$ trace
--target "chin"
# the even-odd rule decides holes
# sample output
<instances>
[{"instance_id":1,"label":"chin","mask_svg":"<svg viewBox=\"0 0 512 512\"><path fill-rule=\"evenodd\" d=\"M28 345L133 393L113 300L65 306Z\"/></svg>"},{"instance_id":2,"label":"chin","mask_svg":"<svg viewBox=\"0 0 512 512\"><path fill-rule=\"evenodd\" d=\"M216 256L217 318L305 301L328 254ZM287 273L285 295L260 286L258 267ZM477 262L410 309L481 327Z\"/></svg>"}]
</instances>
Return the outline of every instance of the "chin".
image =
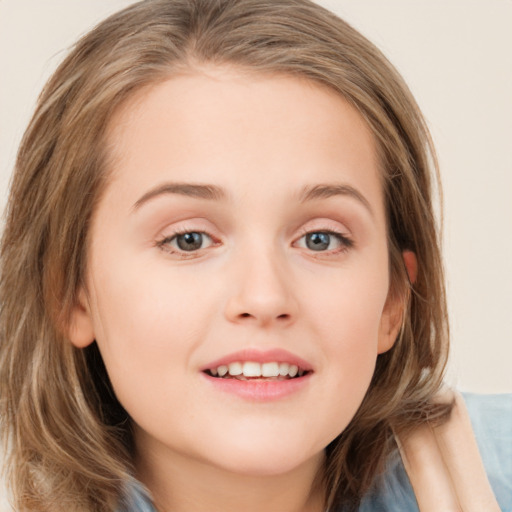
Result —
<instances>
[{"instance_id":1,"label":"chin","mask_svg":"<svg viewBox=\"0 0 512 512\"><path fill-rule=\"evenodd\" d=\"M304 457L304 453L300 458L295 454L284 456L280 454L248 454L244 457L237 456L228 461L224 460L222 466L224 470L243 476L256 478L283 475L290 473L306 465L319 465L324 458L324 449L320 452L308 457Z\"/></svg>"},{"instance_id":2,"label":"chin","mask_svg":"<svg viewBox=\"0 0 512 512\"><path fill-rule=\"evenodd\" d=\"M279 432L271 432L265 433L260 430L259 434L254 432L247 436L239 436L240 432L232 432L217 443L212 443L216 448L209 451L208 457L212 463L230 472L248 476L259 477L286 474L304 465L311 464L319 464L324 458L324 449L328 441L319 440L314 442L302 433L292 433L280 429Z\"/></svg>"}]
</instances>

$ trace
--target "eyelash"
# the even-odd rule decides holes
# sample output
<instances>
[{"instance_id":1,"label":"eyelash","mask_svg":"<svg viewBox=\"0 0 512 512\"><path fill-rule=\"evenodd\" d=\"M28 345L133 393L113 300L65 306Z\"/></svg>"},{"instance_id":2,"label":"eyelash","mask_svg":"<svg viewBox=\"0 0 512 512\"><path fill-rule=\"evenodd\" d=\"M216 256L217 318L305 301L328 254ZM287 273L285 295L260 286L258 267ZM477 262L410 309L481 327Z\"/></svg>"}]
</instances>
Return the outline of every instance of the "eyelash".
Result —
<instances>
[{"instance_id":1,"label":"eyelash","mask_svg":"<svg viewBox=\"0 0 512 512\"><path fill-rule=\"evenodd\" d=\"M354 247L354 241L345 234L331 229L315 229L311 230L304 230L301 235L294 244L296 243L309 235L319 234L326 235L333 237L339 242L340 246L338 248L325 251L315 251L310 249L311 253L316 256L325 257L335 256L346 252Z\"/></svg>"},{"instance_id":2,"label":"eyelash","mask_svg":"<svg viewBox=\"0 0 512 512\"><path fill-rule=\"evenodd\" d=\"M215 238L204 231L188 229L176 229L171 235L167 236L156 242L156 246L170 254L177 255L184 259L198 257L198 251L200 251L204 248L200 248L196 250L188 251L179 248L175 248L170 245L173 241L177 240L178 237L188 234L198 234L204 237L205 236L212 241L212 246L217 245L219 242L215 240Z\"/></svg>"},{"instance_id":3,"label":"eyelash","mask_svg":"<svg viewBox=\"0 0 512 512\"><path fill-rule=\"evenodd\" d=\"M189 234L198 234L211 240L211 244L208 248L219 244L219 242L211 235L204 231L187 229L178 230L156 242L157 247L173 255L178 255L184 259L197 257L199 252L205 248L201 247L190 251L173 247L170 244L181 236ZM316 229L314 230L304 230L294 243L294 245L307 236L316 234L323 235L327 235L336 239L339 243L340 247L335 249L316 251L310 248L309 250L313 255L326 257L333 256L346 252L354 246L354 241L345 234L331 229ZM308 249L307 246L302 248Z\"/></svg>"}]
</instances>

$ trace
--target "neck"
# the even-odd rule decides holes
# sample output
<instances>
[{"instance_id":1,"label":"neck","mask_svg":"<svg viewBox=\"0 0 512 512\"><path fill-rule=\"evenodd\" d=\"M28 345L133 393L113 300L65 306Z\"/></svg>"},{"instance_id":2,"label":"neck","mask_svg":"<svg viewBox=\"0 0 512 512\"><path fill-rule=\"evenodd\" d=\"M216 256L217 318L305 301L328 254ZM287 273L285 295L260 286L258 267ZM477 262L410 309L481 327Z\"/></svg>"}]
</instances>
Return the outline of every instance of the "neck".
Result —
<instances>
[{"instance_id":1,"label":"neck","mask_svg":"<svg viewBox=\"0 0 512 512\"><path fill-rule=\"evenodd\" d=\"M173 453L171 457L163 456L162 452L152 454L145 446L144 457L137 456L136 465L139 479L151 492L158 512L209 512L214 509L226 512L262 512L324 512L324 494L319 475L324 462L324 453L283 474L257 475L239 474L222 468Z\"/></svg>"}]
</instances>

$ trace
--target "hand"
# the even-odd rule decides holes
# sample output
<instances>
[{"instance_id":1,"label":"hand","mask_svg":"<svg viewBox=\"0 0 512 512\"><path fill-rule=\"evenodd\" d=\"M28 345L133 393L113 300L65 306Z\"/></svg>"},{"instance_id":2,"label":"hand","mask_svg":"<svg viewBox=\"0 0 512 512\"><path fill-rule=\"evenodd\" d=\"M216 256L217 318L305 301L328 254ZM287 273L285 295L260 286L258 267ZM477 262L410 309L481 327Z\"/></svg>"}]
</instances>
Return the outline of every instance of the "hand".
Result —
<instances>
[{"instance_id":1,"label":"hand","mask_svg":"<svg viewBox=\"0 0 512 512\"><path fill-rule=\"evenodd\" d=\"M454 406L449 420L443 425L436 427L427 424L420 427L407 436L398 440L400 452L421 512L500 512L499 506L490 487L474 436L468 413L461 395L451 390L445 390L437 397L440 402L454 400Z\"/></svg>"}]
</instances>

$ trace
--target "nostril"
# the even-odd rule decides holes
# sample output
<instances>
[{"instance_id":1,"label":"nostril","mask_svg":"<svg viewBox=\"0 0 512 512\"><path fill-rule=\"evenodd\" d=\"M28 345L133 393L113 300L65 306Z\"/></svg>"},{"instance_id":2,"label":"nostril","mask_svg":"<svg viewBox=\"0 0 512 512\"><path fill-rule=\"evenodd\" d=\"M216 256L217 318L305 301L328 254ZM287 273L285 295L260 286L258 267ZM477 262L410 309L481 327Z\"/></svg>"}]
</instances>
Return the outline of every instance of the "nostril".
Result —
<instances>
[{"instance_id":1,"label":"nostril","mask_svg":"<svg viewBox=\"0 0 512 512\"><path fill-rule=\"evenodd\" d=\"M285 313L286 314L281 314L276 317L277 320L288 320L290 317L290 315ZM253 315L249 313L245 312L246 313L242 313L238 316L241 318L251 318L255 315Z\"/></svg>"}]
</instances>

